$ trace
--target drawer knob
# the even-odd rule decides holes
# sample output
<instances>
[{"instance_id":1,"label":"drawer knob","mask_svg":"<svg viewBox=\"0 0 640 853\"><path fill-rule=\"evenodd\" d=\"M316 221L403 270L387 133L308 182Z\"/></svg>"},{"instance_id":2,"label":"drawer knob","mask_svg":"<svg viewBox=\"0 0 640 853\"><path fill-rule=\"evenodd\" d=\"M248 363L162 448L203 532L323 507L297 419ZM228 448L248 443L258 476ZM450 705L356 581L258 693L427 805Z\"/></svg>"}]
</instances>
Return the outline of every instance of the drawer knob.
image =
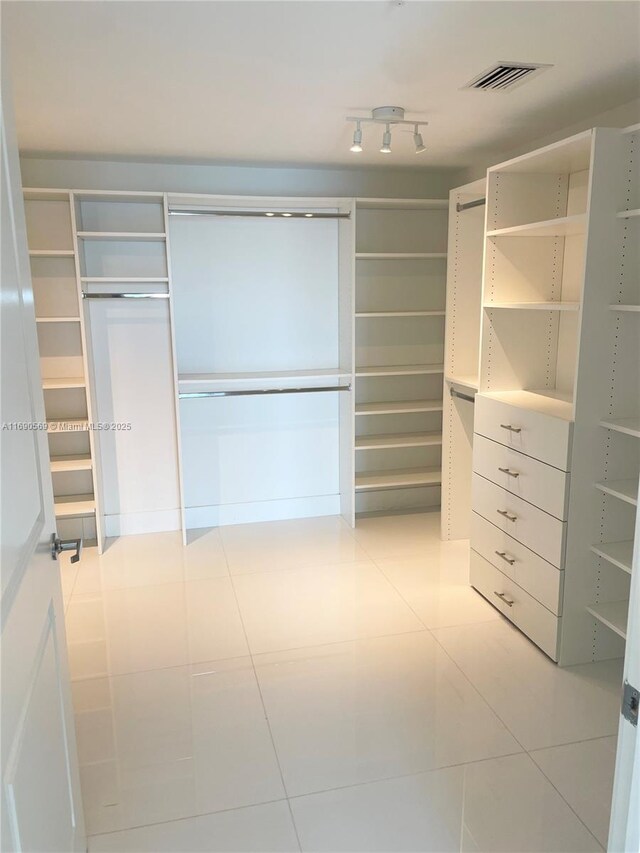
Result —
<instances>
[{"instance_id":1,"label":"drawer knob","mask_svg":"<svg viewBox=\"0 0 640 853\"><path fill-rule=\"evenodd\" d=\"M499 510L498 508L497 512L504 517L509 521L514 523L517 519L517 515L509 513L507 510Z\"/></svg>"},{"instance_id":2,"label":"drawer knob","mask_svg":"<svg viewBox=\"0 0 640 853\"><path fill-rule=\"evenodd\" d=\"M507 598L505 594L494 590L494 594L504 602L507 606L512 607L514 603L514 600L510 599Z\"/></svg>"},{"instance_id":3,"label":"drawer knob","mask_svg":"<svg viewBox=\"0 0 640 853\"><path fill-rule=\"evenodd\" d=\"M520 472L514 471L508 468L502 467L498 467L499 471L504 473L511 477L516 478L520 477Z\"/></svg>"},{"instance_id":4,"label":"drawer knob","mask_svg":"<svg viewBox=\"0 0 640 853\"><path fill-rule=\"evenodd\" d=\"M511 424L500 424L500 427L511 432L518 433L522 432L522 428L512 426Z\"/></svg>"},{"instance_id":5,"label":"drawer knob","mask_svg":"<svg viewBox=\"0 0 640 853\"><path fill-rule=\"evenodd\" d=\"M501 558L506 562L511 565L515 564L516 560L516 559L511 557L506 554L508 553L504 551L502 552L496 550L495 553L497 555Z\"/></svg>"}]
</instances>

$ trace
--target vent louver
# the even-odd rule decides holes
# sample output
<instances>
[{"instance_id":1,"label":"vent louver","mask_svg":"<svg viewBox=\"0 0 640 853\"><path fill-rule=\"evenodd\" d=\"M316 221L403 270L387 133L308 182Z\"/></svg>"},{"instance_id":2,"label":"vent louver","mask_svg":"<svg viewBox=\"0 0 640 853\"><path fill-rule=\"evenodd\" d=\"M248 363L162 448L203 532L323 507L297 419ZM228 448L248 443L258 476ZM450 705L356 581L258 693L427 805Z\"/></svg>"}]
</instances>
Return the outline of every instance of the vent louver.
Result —
<instances>
[{"instance_id":1,"label":"vent louver","mask_svg":"<svg viewBox=\"0 0 640 853\"><path fill-rule=\"evenodd\" d=\"M511 89L531 79L551 66L547 65L510 62L499 62L488 69L464 86L465 89L476 89L488 91L498 90L503 91Z\"/></svg>"}]
</instances>

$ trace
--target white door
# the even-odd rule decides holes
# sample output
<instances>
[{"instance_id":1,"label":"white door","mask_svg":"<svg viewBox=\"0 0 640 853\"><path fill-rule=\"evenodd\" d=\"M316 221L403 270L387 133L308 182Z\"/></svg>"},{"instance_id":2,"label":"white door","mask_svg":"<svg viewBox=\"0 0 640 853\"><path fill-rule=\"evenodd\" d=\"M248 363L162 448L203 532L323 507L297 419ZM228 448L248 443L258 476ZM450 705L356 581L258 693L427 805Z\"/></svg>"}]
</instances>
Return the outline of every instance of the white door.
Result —
<instances>
[{"instance_id":1,"label":"white door","mask_svg":"<svg viewBox=\"0 0 640 853\"><path fill-rule=\"evenodd\" d=\"M51 540L55 526L46 432L19 427L44 421L44 406L38 362L36 333L18 159L7 73L3 66L1 130L1 267L0 271L1 397L0 555L1 559L0 589L2 702L1 706L2 776L1 851L75 851L86 850L67 662L59 565L51 557Z\"/></svg>"},{"instance_id":2,"label":"white door","mask_svg":"<svg viewBox=\"0 0 640 853\"><path fill-rule=\"evenodd\" d=\"M640 740L638 736L637 715L636 710L636 726L622 715L620 719L608 849L612 853L637 853L640 849ZM631 582L623 681L640 691L640 509L639 505L636 520Z\"/></svg>"}]
</instances>

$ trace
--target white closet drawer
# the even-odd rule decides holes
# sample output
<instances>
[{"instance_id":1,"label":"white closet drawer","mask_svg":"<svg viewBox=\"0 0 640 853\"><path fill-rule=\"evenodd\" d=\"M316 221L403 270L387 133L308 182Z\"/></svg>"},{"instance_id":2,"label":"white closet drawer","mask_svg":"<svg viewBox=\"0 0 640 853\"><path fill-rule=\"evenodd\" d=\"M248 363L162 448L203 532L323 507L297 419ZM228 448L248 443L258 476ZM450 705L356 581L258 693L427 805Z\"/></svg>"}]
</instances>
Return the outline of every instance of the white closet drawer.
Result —
<instances>
[{"instance_id":1,"label":"white closet drawer","mask_svg":"<svg viewBox=\"0 0 640 853\"><path fill-rule=\"evenodd\" d=\"M542 509L561 520L567 520L570 475L558 469L504 445L479 435L475 437L473 448L473 470L512 493Z\"/></svg>"},{"instance_id":2,"label":"white closet drawer","mask_svg":"<svg viewBox=\"0 0 640 853\"><path fill-rule=\"evenodd\" d=\"M563 567L565 544L566 524L479 475L475 473L472 476L472 509L552 564L559 568Z\"/></svg>"},{"instance_id":3,"label":"white closet drawer","mask_svg":"<svg viewBox=\"0 0 640 853\"><path fill-rule=\"evenodd\" d=\"M470 562L470 584L508 618L551 658L557 661L557 651L560 620L512 580L497 569L479 554L472 550Z\"/></svg>"},{"instance_id":4,"label":"white closet drawer","mask_svg":"<svg viewBox=\"0 0 640 853\"><path fill-rule=\"evenodd\" d=\"M562 613L562 598L564 573L478 514L472 512L471 529L471 547L548 609L558 616Z\"/></svg>"},{"instance_id":5,"label":"white closet drawer","mask_svg":"<svg viewBox=\"0 0 640 853\"><path fill-rule=\"evenodd\" d=\"M477 433L565 471L569 470L569 455L571 446L572 422L532 410L508 404L496 399L478 394L475 399L474 429Z\"/></svg>"}]
</instances>

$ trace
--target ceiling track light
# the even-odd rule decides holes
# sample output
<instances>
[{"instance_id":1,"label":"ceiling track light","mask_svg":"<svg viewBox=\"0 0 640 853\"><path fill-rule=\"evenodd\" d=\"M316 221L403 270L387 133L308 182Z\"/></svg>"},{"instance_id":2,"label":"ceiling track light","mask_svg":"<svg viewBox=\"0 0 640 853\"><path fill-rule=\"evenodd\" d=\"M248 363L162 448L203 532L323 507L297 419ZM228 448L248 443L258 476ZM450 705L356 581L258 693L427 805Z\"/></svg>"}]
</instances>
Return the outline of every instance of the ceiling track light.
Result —
<instances>
[{"instance_id":1,"label":"ceiling track light","mask_svg":"<svg viewBox=\"0 0 640 853\"><path fill-rule=\"evenodd\" d=\"M380 149L380 153L391 153L391 125L408 125L413 127L413 139L416 155L426 150L420 128L428 126L429 122L406 120L404 108L393 106L375 108L371 111L371 115L366 117L348 116L346 120L357 124L353 136L353 143L349 150L355 153L359 153L363 150L361 124L384 124L385 128Z\"/></svg>"}]
</instances>

